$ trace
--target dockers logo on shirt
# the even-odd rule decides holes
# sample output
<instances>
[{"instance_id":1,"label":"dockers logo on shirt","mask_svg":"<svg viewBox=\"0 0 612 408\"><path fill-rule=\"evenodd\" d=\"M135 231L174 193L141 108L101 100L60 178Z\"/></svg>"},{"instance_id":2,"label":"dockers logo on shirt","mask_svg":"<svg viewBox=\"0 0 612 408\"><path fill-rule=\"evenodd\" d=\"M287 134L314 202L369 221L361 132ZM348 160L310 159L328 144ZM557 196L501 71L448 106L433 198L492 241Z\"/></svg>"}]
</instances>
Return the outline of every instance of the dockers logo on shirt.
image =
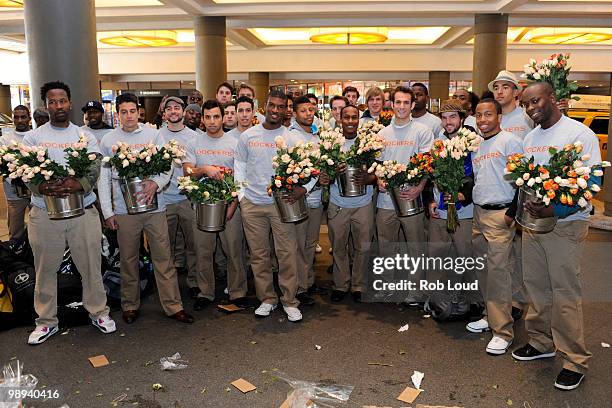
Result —
<instances>
[{"instance_id":1,"label":"dockers logo on shirt","mask_svg":"<svg viewBox=\"0 0 612 408\"><path fill-rule=\"evenodd\" d=\"M411 140L386 140L382 143L387 147L410 146L414 146L416 144L415 141Z\"/></svg>"},{"instance_id":2,"label":"dockers logo on shirt","mask_svg":"<svg viewBox=\"0 0 612 408\"><path fill-rule=\"evenodd\" d=\"M44 148L51 149L65 149L69 147L71 147L74 142L65 143L49 142L43 142L38 146L46 147Z\"/></svg>"},{"instance_id":3,"label":"dockers logo on shirt","mask_svg":"<svg viewBox=\"0 0 612 408\"><path fill-rule=\"evenodd\" d=\"M517 126L513 127L509 127L502 130L504 130L511 133L521 133L526 131L527 129L526 127L522 126Z\"/></svg>"},{"instance_id":4,"label":"dockers logo on shirt","mask_svg":"<svg viewBox=\"0 0 612 408\"><path fill-rule=\"evenodd\" d=\"M548 153L550 148L554 148L558 150L560 149L556 146L546 145L542 145L544 146L534 146L526 147L525 149L525 153L540 153L545 152L543 153Z\"/></svg>"},{"instance_id":5,"label":"dockers logo on shirt","mask_svg":"<svg viewBox=\"0 0 612 408\"><path fill-rule=\"evenodd\" d=\"M276 149L276 144L273 142L263 142L253 141L249 141L248 145L249 147L258 148L272 148Z\"/></svg>"},{"instance_id":6,"label":"dockers logo on shirt","mask_svg":"<svg viewBox=\"0 0 612 408\"><path fill-rule=\"evenodd\" d=\"M199 156L208 155L215 155L233 157L234 155L234 151L232 150L222 150L202 149L196 149L195 154Z\"/></svg>"},{"instance_id":7,"label":"dockers logo on shirt","mask_svg":"<svg viewBox=\"0 0 612 408\"><path fill-rule=\"evenodd\" d=\"M473 165L479 165L483 160L487 160L497 158L503 157L502 153L500 152L491 152L478 156L477 156L472 159Z\"/></svg>"}]
</instances>

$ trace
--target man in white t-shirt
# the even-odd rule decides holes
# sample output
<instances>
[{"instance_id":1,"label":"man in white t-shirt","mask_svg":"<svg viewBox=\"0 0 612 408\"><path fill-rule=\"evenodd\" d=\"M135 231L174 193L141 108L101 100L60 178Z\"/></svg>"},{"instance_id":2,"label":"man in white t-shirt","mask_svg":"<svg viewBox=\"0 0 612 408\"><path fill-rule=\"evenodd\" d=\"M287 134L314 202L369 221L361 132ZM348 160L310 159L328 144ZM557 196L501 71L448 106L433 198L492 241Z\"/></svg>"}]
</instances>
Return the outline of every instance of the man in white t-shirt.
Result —
<instances>
[{"instance_id":1,"label":"man in white t-shirt","mask_svg":"<svg viewBox=\"0 0 612 408\"><path fill-rule=\"evenodd\" d=\"M330 127L333 129L337 127L341 127L340 113L342 109L349 104L348 98L338 95L334 95L330 100L330 106L332 117L329 122Z\"/></svg>"},{"instance_id":2,"label":"man in white t-shirt","mask_svg":"<svg viewBox=\"0 0 612 408\"><path fill-rule=\"evenodd\" d=\"M512 311L512 265L511 260L512 244L515 234L515 226L506 224L505 213L514 197L514 187L504 176L507 156L521 152L521 139L517 136L501 130L501 106L493 99L483 99L476 107L477 124L483 137L477 151L472 154L472 164L475 180L472 196L474 204L473 231L472 235L474 256L486 258L486 269L477 271L480 291L485 302L485 318L467 324L466 329L471 332L479 333L489 329L493 332L493 337L486 347L486 352L493 355L504 355L514 338Z\"/></svg>"},{"instance_id":3,"label":"man in white t-shirt","mask_svg":"<svg viewBox=\"0 0 612 408\"><path fill-rule=\"evenodd\" d=\"M415 105L412 112L412 119L416 122L426 125L432 132L435 135L439 134L442 129L440 118L430 113L427 109L429 99L428 88L422 83L416 83L411 86L415 96Z\"/></svg>"},{"instance_id":4,"label":"man in white t-shirt","mask_svg":"<svg viewBox=\"0 0 612 408\"><path fill-rule=\"evenodd\" d=\"M556 378L555 387L564 390L572 390L579 386L588 368L588 361L592 355L586 348L583 312L581 263L584 245L589 227L588 219L591 208L590 204L583 208L576 204L572 206L553 204L546 206L542 203L527 203L524 208L535 218L558 217L557 223L552 231L547 233L534 233L526 229L523 232L523 269L525 286L532 303L525 320L529 343L511 353L514 358L521 361L527 361L555 356L555 351L559 351L563 361L563 368ZM538 126L527 135L523 142L523 153L527 158L533 157L536 164L548 164L550 158L549 147L560 149L567 145L579 142L584 146L582 152L584 164L588 166L601 162L598 140L593 131L581 123L561 114L557 106L554 91L549 84L541 82L530 86L523 92L521 100L529 116ZM591 172L588 185L600 185L602 176Z\"/></svg>"},{"instance_id":5,"label":"man in white t-shirt","mask_svg":"<svg viewBox=\"0 0 612 408\"><path fill-rule=\"evenodd\" d=\"M502 110L502 117L501 126L502 130L515 134L523 139L527 133L533 129L533 122L528 116L523 108L517 105L517 100L522 88L515 75L508 71L503 70L498 73L496 78L488 84L488 89L494 94L495 100L500 103Z\"/></svg>"}]
</instances>

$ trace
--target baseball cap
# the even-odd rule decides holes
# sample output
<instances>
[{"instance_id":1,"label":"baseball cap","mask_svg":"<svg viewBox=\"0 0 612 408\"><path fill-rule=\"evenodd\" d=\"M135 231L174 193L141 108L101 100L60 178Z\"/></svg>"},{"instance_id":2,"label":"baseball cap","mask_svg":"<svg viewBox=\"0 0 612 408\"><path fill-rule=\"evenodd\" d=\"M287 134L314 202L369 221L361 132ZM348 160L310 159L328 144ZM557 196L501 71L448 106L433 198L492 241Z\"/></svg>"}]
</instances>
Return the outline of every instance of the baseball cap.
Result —
<instances>
[{"instance_id":1,"label":"baseball cap","mask_svg":"<svg viewBox=\"0 0 612 408\"><path fill-rule=\"evenodd\" d=\"M169 96L164 103L164 107L162 108L166 109L167 106L170 101L171 101L175 102L179 104L183 107L185 106L185 104L181 98L174 96Z\"/></svg>"},{"instance_id":2,"label":"baseball cap","mask_svg":"<svg viewBox=\"0 0 612 408\"><path fill-rule=\"evenodd\" d=\"M85 113L90 109L94 109L104 113L104 109L102 105L99 101L93 100L91 100L86 103L81 109L83 113Z\"/></svg>"}]
</instances>

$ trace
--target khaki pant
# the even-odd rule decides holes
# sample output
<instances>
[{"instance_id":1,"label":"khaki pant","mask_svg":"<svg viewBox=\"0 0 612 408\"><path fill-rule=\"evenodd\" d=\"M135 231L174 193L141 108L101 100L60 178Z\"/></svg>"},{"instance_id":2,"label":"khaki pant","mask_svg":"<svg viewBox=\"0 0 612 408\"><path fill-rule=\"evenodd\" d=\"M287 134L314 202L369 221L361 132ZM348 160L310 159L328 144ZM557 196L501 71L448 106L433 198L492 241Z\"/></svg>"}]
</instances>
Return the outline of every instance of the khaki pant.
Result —
<instances>
[{"instance_id":1,"label":"khaki pant","mask_svg":"<svg viewBox=\"0 0 612 408\"><path fill-rule=\"evenodd\" d=\"M513 241L513 246L511 255L512 271L512 305L520 309L525 310L527 309L529 302L527 298L526 291L524 286L522 268L522 238L521 231L517 228L515 237Z\"/></svg>"},{"instance_id":2,"label":"khaki pant","mask_svg":"<svg viewBox=\"0 0 612 408\"><path fill-rule=\"evenodd\" d=\"M366 288L367 255L371 245L372 233L374 226L372 214L372 202L360 208L341 208L330 202L328 209L328 231L333 250L333 269L334 289L342 291L358 291L363 292ZM349 235L352 235L354 246L353 266L351 272L349 261Z\"/></svg>"},{"instance_id":3,"label":"khaki pant","mask_svg":"<svg viewBox=\"0 0 612 408\"><path fill-rule=\"evenodd\" d=\"M156 213L145 213L133 215L116 215L118 230L117 235L120 253L121 277L122 281L121 290L121 305L123 311L138 310L140 306L139 257L141 235L144 230L149 245L159 297L162 307L167 315L172 315L183 310L176 271L171 260L167 221L165 211Z\"/></svg>"},{"instance_id":4,"label":"khaki pant","mask_svg":"<svg viewBox=\"0 0 612 408\"><path fill-rule=\"evenodd\" d=\"M172 262L174 262L176 253L175 248L177 244L177 236L179 232L179 225L184 238L183 240L184 244L187 263L187 285L190 287L197 287L196 268L196 257L194 241L193 226L195 216L189 200L186 199L178 203L171 204L167 204L166 209L166 214L170 244Z\"/></svg>"},{"instance_id":5,"label":"khaki pant","mask_svg":"<svg viewBox=\"0 0 612 408\"><path fill-rule=\"evenodd\" d=\"M380 251L382 256L393 257L397 254L402 254L406 253L412 257L419 257L427 255L427 247L425 229L425 214L423 213L406 217L398 217L395 210L391 210L379 208L376 215L376 227L378 234L378 240ZM411 290L409 296L403 301L410 302L425 302L427 294L420 290ZM418 288L418 282L427 278L425 269L421 269L412 274L403 275L402 278L409 280L416 283Z\"/></svg>"},{"instance_id":6,"label":"khaki pant","mask_svg":"<svg viewBox=\"0 0 612 408\"><path fill-rule=\"evenodd\" d=\"M282 293L281 302L286 307L297 307L300 303L295 297L298 286L298 264L300 260L298 250L295 224L281 222L278 212L274 204L264 205L256 205L252 203L245 197L240 202L244 231L250 250L251 256L250 260L254 278L257 297L262 303L278 304L278 297L274 288L270 259L271 255L269 234L271 228L274 239L275 252L278 259L279 268L278 275L278 283Z\"/></svg>"},{"instance_id":7,"label":"khaki pant","mask_svg":"<svg viewBox=\"0 0 612 408\"><path fill-rule=\"evenodd\" d=\"M308 208L308 218L296 224L297 230L298 248L302 261L303 266L298 269L298 280L299 284L298 293L304 292L314 284L315 279L314 264L315 250L319 238L321 222L323 211L323 206L316 208Z\"/></svg>"},{"instance_id":8,"label":"khaki pant","mask_svg":"<svg viewBox=\"0 0 612 408\"><path fill-rule=\"evenodd\" d=\"M584 244L588 231L588 221L571 221L567 222L559 222L551 232L544 234L534 234L524 229L522 245L524 281L531 303L526 319L526 327L529 337L529 343L541 352L552 352L556 347L564 360L563 367L570 370L583 373L587 370L591 354L586 348L584 333L582 302L582 274L580 268Z\"/></svg>"},{"instance_id":9,"label":"khaki pant","mask_svg":"<svg viewBox=\"0 0 612 408\"><path fill-rule=\"evenodd\" d=\"M101 265L101 243L102 235L98 212L95 208L86 209L84 215L66 220L50 220L45 209L33 207L30 213L29 224L29 240L33 251L36 276L36 282L34 296L34 306L38 317L35 324L40 325L56 326L58 322L57 315L57 273L61 264L66 245L70 247L72 258L82 278L83 294L82 300L84 308L88 311L92 319L108 313L109 309L106 305L106 293L102 282Z\"/></svg>"},{"instance_id":10,"label":"khaki pant","mask_svg":"<svg viewBox=\"0 0 612 408\"><path fill-rule=\"evenodd\" d=\"M17 238L21 236L25 230L25 216L28 209L30 203L30 199L20 199L16 200L7 200L7 222L9 233L9 240Z\"/></svg>"},{"instance_id":11,"label":"khaki pant","mask_svg":"<svg viewBox=\"0 0 612 408\"><path fill-rule=\"evenodd\" d=\"M485 302L487 320L494 335L502 338L507 341L511 341L514 337L513 328L513 320L511 315L512 301L512 275L513 263L511 255L515 233L515 226L508 227L505 223L505 209L497 210L487 210L475 205L474 210L472 243L475 257L486 257L486 268L477 272L479 283L479 288Z\"/></svg>"},{"instance_id":12,"label":"khaki pant","mask_svg":"<svg viewBox=\"0 0 612 408\"><path fill-rule=\"evenodd\" d=\"M223 250L228 260L227 279L230 300L246 296L247 288L247 280L245 263L243 251L243 241L244 237L240 210L238 208L230 221L226 221L225 229L219 233L202 231L198 229L196 221L191 224L196 243L195 248L197 256L197 284L201 291L198 296L214 300L215 294L215 287L214 258L215 248L219 251ZM221 242L221 247L216 247L218 234Z\"/></svg>"}]
</instances>

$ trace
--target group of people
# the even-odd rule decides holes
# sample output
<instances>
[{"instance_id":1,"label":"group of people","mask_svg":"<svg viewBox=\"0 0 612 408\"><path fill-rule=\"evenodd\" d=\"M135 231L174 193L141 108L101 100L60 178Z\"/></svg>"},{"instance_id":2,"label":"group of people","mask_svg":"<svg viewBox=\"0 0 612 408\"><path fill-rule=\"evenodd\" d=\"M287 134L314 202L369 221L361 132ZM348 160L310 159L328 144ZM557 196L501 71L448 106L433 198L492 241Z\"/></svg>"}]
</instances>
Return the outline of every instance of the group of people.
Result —
<instances>
[{"instance_id":1,"label":"group of people","mask_svg":"<svg viewBox=\"0 0 612 408\"><path fill-rule=\"evenodd\" d=\"M356 303L368 289L368 255L373 241L382 246L399 241L422 244L422 253L444 255L445 242L452 246L457 256L485 256L486 268L478 274L479 300L484 306L483 317L467 324L466 329L473 333L493 332L485 351L492 355L505 355L514 340L513 321L525 315L529 342L511 353L519 362L551 357L558 351L564 362L554 386L567 390L580 386L591 354L585 349L580 274L581 253L588 229L588 211L560 206L529 206L528 211L536 217L560 216L557 226L550 233L519 232L513 219L515 188L504 176L507 156L517 153L533 156L539 164L549 161L548 147L581 142L592 163L601 161L596 135L584 125L561 114L551 85L536 82L524 89L513 74L503 70L489 84L489 92L480 99L463 89L440 104L439 117L427 111L428 89L422 82L385 91L372 87L365 95L367 109L363 112L356 107L360 92L351 86L329 100L331 126L341 128L347 150L355 143L361 123L378 120L385 106L393 110L393 121L381 131L385 146L380 159L406 162L413 154L430 150L435 139L451 139L465 126L474 128L483 140L466 162L466 180L459 194L457 231L450 233L446 228L448 193L433 186L425 212L407 217L398 216L385 186L364 168L351 181L367 187L365 196L343 197L336 182L323 172L308 187L296 186L286 198L293 201L306 197L309 218L297 223L283 222L267 189L274 171L272 160L277 153L276 138L281 135L290 146L300 141L316 143L324 122L317 115L317 98L313 95L293 97L272 89L263 105L263 115L256 110L254 89L244 84L236 91L227 82L219 86L215 99L206 100L198 90L190 94L186 103L176 95L164 98L151 127L145 125L136 95L125 93L115 98L119 124L115 129L102 122L104 110L98 101L90 101L82 108L87 124L80 128L68 120L72 106L69 86L60 82L46 83L40 93L51 121L29 131L30 111L22 105L14 109L15 130L2 135L3 144L14 140L32 146L46 146L51 159L65 164L64 149L84 134L89 135L89 150L99 156L87 177L77 179L69 177L29 187L32 193L28 232L34 255L36 274L35 307L39 319L27 342L39 345L58 331L56 274L67 244L83 280L83 303L96 327L106 334L117 329L109 313L100 273L101 211L105 228L116 230L120 249L122 319L130 325L139 317L140 301L138 258L142 232L148 239L161 306L169 317L188 324L195 320L183 307L174 260L178 232L182 230L190 294L195 297L194 310L202 310L215 300L215 254L221 253L227 261L227 291L230 301L240 307L248 307L247 272L250 265L259 304L254 312L257 317L268 317L280 304L291 323L303 319L299 306L314 304L313 295L328 292L316 284L313 265L322 219L326 216L333 257L331 302L340 302L349 294ZM112 147L121 141L138 150L151 142L161 146L173 138L186 152L182 167L146 180L139 199L148 203L157 195L158 209L135 215L128 214L114 169L101 164L100 157L113 155ZM178 191L178 176L220 177L220 167L232 169L237 183L243 186L227 210L225 229L219 233L200 231L187 197ZM67 220L50 220L41 195L62 196L79 191L84 193L85 215ZM11 196L12 185L5 180L11 235L23 228L23 216L30 202ZM401 195L412 200L429 189L426 180ZM426 294L414 291L406 302L423 305ZM324 208L322 187L329 187L329 204ZM274 285L274 268L277 272L280 300ZM346 171L345 163L336 169L339 174Z\"/></svg>"}]
</instances>

